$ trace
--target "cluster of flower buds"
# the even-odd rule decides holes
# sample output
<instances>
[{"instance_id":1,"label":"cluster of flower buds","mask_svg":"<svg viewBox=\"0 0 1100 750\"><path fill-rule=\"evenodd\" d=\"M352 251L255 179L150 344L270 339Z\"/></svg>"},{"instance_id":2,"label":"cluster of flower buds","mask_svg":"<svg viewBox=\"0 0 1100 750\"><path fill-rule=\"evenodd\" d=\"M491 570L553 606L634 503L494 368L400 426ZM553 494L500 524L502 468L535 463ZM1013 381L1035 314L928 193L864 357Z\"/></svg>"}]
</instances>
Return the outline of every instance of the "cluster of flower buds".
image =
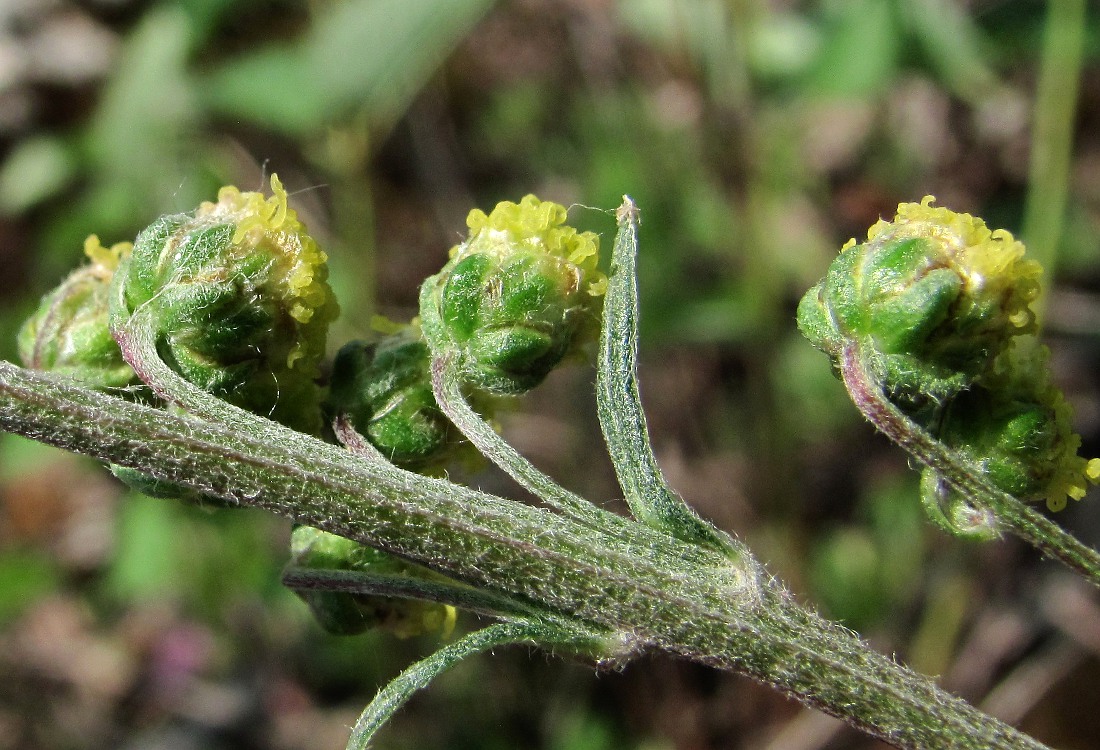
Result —
<instances>
[{"instance_id":1,"label":"cluster of flower buds","mask_svg":"<svg viewBox=\"0 0 1100 750\"><path fill-rule=\"evenodd\" d=\"M539 384L562 359L586 340L598 321L598 303L606 288L606 277L597 270L599 239L593 232L580 232L565 224L566 208L528 194L519 203L501 202L488 214L476 209L468 215L469 239L451 250L451 259L441 272L425 281L421 296L421 320L433 353L450 352L469 386L494 394L507 395L525 392Z\"/></svg>"},{"instance_id":2,"label":"cluster of flower buds","mask_svg":"<svg viewBox=\"0 0 1100 750\"><path fill-rule=\"evenodd\" d=\"M990 230L980 218L934 206L930 195L918 204L901 204L893 221L879 221L869 231L866 243L848 242L831 265L825 278L806 294L798 307L800 330L839 366L842 353L853 344L867 369L876 375L887 397L926 430L982 470L990 484L1025 500L1045 500L1052 510L1065 506L1065 497L1082 498L1087 483L1100 480L1100 462L1077 457L1080 440L1071 430L1071 412L1047 373L1045 350L1035 343L1036 319L1030 305L1039 297L1042 268L1024 256L1024 246L1005 230Z\"/></svg>"},{"instance_id":3,"label":"cluster of flower buds","mask_svg":"<svg viewBox=\"0 0 1100 750\"><path fill-rule=\"evenodd\" d=\"M594 331L606 279L597 269L598 237L565 225L565 207L527 195L519 204L502 202L488 215L475 209L469 216L470 239L454 249L443 271L426 282L422 297L430 306L424 324L392 325L378 341L345 345L335 359L328 398L323 405L318 380L328 327L338 310L327 280L326 257L289 206L283 185L272 175L270 196L226 187L192 213L163 216L139 234L134 243L104 248L91 236L84 249L91 261L45 298L20 335L20 351L27 366L68 374L95 388L127 386L138 382L114 337L134 325L150 327L158 356L182 378L216 397L305 433L321 434L323 413L344 419L387 458L400 467L429 474L441 471L460 442L432 393L432 361L442 353L453 355L469 387L487 402L493 394L516 394L532 388ZM404 636L449 626L455 613L447 606L381 596L314 589L299 591L326 629L349 634L380 625ZM432 574L378 551L311 527L298 527L291 547L297 567L429 578ZM146 494L215 505L220 501L122 467L111 467L122 480Z\"/></svg>"}]
</instances>

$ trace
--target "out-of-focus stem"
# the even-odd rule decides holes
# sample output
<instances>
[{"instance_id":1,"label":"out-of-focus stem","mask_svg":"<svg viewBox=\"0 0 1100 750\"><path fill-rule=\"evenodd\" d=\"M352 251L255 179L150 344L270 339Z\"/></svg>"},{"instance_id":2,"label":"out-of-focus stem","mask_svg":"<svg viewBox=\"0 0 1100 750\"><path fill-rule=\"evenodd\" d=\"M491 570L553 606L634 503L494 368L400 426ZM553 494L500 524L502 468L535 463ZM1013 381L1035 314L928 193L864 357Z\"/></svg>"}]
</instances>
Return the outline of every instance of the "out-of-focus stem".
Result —
<instances>
[{"instance_id":1,"label":"out-of-focus stem","mask_svg":"<svg viewBox=\"0 0 1100 750\"><path fill-rule=\"evenodd\" d=\"M1085 25L1086 0L1050 0L1042 51L1041 65L1032 124L1029 186L1021 235L1028 247L1029 255L1039 262L1049 275L1041 296L1032 306L1040 322L1044 316L1049 278L1056 272L1058 246L1062 236L1066 212L1073 133L1079 86Z\"/></svg>"}]
</instances>

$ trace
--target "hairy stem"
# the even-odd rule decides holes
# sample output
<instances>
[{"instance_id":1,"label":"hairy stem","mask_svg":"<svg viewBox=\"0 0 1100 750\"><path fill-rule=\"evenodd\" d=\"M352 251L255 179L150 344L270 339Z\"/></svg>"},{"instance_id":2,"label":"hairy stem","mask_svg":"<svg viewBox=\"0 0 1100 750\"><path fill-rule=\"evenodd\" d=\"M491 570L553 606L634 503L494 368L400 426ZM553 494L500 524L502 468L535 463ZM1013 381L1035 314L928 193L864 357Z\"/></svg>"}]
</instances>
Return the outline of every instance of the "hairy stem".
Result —
<instances>
[{"instance_id":1,"label":"hairy stem","mask_svg":"<svg viewBox=\"0 0 1100 750\"><path fill-rule=\"evenodd\" d=\"M352 730L346 750L366 750L377 730L419 690L424 688L437 676L468 656L500 646L524 643L534 646L560 643L568 645L575 643L585 644L586 636L552 628L540 623L523 622L496 623L469 634L411 666L381 690L362 713Z\"/></svg>"},{"instance_id":2,"label":"hairy stem","mask_svg":"<svg viewBox=\"0 0 1100 750\"><path fill-rule=\"evenodd\" d=\"M432 358L431 373L433 393L439 406L446 416L485 457L504 471L523 487L549 505L582 522L592 523L597 528L607 520L593 504L560 486L555 481L535 467L499 436L493 428L471 408L462 391L460 375L448 355Z\"/></svg>"},{"instance_id":3,"label":"hairy stem","mask_svg":"<svg viewBox=\"0 0 1100 750\"><path fill-rule=\"evenodd\" d=\"M471 587L447 582L410 577L406 575L391 575L352 570L311 568L291 565L284 570L281 582L289 588L304 591L330 591L364 595L385 596L436 602L490 617L511 616L534 620L545 614L509 598Z\"/></svg>"},{"instance_id":4,"label":"hairy stem","mask_svg":"<svg viewBox=\"0 0 1100 750\"><path fill-rule=\"evenodd\" d=\"M462 392L461 382L447 355L432 360L432 381L435 398L446 416L484 456L514 479L517 483L549 506L590 527L614 535L624 543L632 545L636 552L660 560L665 554L663 545L653 546L654 534L641 532L640 526L618 515L602 509L576 494L562 487L533 465L502 438L469 404ZM689 546L677 553L689 555L691 561L703 565L722 567L729 563L726 557L704 547Z\"/></svg>"},{"instance_id":5,"label":"hairy stem","mask_svg":"<svg viewBox=\"0 0 1100 750\"><path fill-rule=\"evenodd\" d=\"M732 561L724 568L693 564L689 553L676 565L668 562L690 546L653 530L653 546L667 549L658 562L610 535L548 511L366 461L350 452L241 412L230 424L180 416L80 388L68 382L2 363L0 367L0 428L17 433L293 519L412 560L462 582L557 615L579 632L612 634L603 641L606 659L625 659L642 650L659 650L751 676L901 748L1040 748L1044 746L944 692L928 681L871 650L851 633L808 612L754 566Z\"/></svg>"}]
</instances>

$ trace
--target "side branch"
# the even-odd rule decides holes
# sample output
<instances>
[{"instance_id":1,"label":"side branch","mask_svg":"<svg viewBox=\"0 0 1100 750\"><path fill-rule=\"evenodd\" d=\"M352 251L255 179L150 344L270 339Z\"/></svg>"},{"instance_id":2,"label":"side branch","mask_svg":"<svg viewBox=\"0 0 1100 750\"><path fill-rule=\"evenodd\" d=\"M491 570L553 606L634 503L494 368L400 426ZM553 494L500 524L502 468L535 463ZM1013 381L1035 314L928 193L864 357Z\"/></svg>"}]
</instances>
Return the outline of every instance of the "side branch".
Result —
<instances>
[{"instance_id":1,"label":"side branch","mask_svg":"<svg viewBox=\"0 0 1100 750\"><path fill-rule=\"evenodd\" d=\"M1035 750L1044 747L873 651L847 631L801 608L775 583L732 561L727 568L701 567L687 561L671 564L684 544L654 530L652 546L667 551L660 559L639 553L637 547L550 512L501 499L442 481L379 467L341 449L276 426L260 431L261 437L217 423L167 413L74 386L67 382L0 362L0 429L8 430L288 517L410 559L465 583L554 615L577 633L592 633L601 648L590 651L593 657L622 661L642 650L656 649L754 677L901 748L985 750L992 748Z\"/></svg>"}]
</instances>

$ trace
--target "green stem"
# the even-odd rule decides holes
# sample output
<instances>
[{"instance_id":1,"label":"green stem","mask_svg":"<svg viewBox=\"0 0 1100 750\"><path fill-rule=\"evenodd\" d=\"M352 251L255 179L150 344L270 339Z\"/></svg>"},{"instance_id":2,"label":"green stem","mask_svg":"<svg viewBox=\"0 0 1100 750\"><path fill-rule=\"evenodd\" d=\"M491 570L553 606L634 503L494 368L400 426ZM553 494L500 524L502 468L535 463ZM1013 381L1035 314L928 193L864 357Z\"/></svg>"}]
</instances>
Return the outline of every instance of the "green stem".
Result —
<instances>
[{"instance_id":1,"label":"green stem","mask_svg":"<svg viewBox=\"0 0 1100 750\"><path fill-rule=\"evenodd\" d=\"M637 381L638 310L635 262L638 247L637 230L640 221L638 209L630 197L624 195L624 202L617 211L618 231L614 247L603 316L596 388L598 416L625 500L636 518L644 524L663 530L682 540L697 543L735 557L744 555L740 545L715 527L698 516L666 482L653 453Z\"/></svg>"},{"instance_id":2,"label":"green stem","mask_svg":"<svg viewBox=\"0 0 1100 750\"><path fill-rule=\"evenodd\" d=\"M446 416L473 445L489 460L504 471L525 489L549 505L580 521L590 523L597 529L606 522L605 515L590 502L558 485L554 480L536 468L510 445L479 415L470 406L462 391L460 372L452 364L448 354L432 358L431 373L433 393L438 404Z\"/></svg>"},{"instance_id":3,"label":"green stem","mask_svg":"<svg viewBox=\"0 0 1100 750\"><path fill-rule=\"evenodd\" d=\"M657 561L617 538L546 510L508 501L438 479L414 475L365 460L352 453L240 411L230 423L180 416L80 388L69 382L2 363L0 367L0 428L23 435L293 519L406 558L470 585L555 614L580 633L610 633L603 643L605 657L614 662L646 650L663 651L758 679L901 748L984 750L991 748L1040 748L1044 746L937 688L933 683L871 650L850 632L800 607L777 583L743 561L718 568L690 563L688 544L639 526L667 554Z\"/></svg>"},{"instance_id":4,"label":"green stem","mask_svg":"<svg viewBox=\"0 0 1100 750\"><path fill-rule=\"evenodd\" d=\"M1001 525L1048 556L1061 562L1087 579L1094 585L1100 586L1100 553L1084 544L1030 505L990 485L978 469L958 459L950 449L935 439L910 419L896 406L887 399L875 377L865 367L858 342L849 342L841 353L840 372L854 404L874 426L921 463L935 472L952 488L963 495L977 508L991 511Z\"/></svg>"},{"instance_id":5,"label":"green stem","mask_svg":"<svg viewBox=\"0 0 1100 750\"><path fill-rule=\"evenodd\" d=\"M1085 32L1086 0L1050 0L1042 51L1041 65L1033 115L1028 191L1021 234L1028 247L1029 255L1040 262L1048 275L1055 273L1058 245L1062 235L1066 212L1073 136ZM1046 290L1051 284L1044 283L1041 297L1032 306L1041 321L1046 305Z\"/></svg>"}]
</instances>

